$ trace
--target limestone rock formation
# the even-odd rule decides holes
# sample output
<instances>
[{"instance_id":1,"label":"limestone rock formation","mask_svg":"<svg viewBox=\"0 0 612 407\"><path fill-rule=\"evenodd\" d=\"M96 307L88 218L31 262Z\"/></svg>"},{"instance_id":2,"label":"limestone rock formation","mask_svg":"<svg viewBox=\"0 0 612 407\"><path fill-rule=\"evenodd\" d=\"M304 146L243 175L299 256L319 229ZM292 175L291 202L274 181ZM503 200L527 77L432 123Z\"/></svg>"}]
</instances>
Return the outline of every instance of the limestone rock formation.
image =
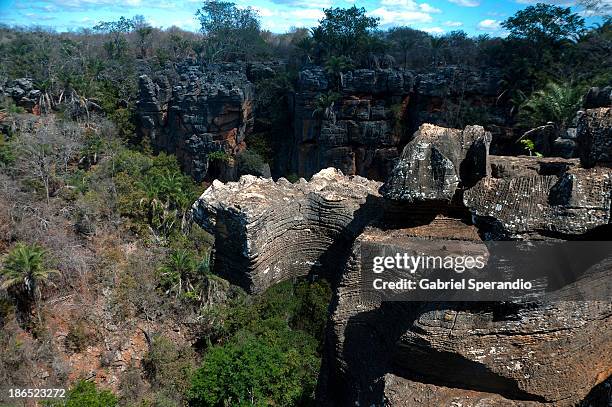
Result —
<instances>
[{"instance_id":1,"label":"limestone rock formation","mask_svg":"<svg viewBox=\"0 0 612 407\"><path fill-rule=\"evenodd\" d=\"M612 106L612 86L607 86L602 88L596 87L590 88L588 92L585 96L583 100L583 107L586 109L592 109L602 107L608 107Z\"/></svg>"},{"instance_id":2,"label":"limestone rock formation","mask_svg":"<svg viewBox=\"0 0 612 407\"><path fill-rule=\"evenodd\" d=\"M253 123L253 86L247 78L243 68L223 65L211 66L204 70L196 66L182 65L178 67L178 78L167 75L159 75L155 80L147 75L140 76L140 96L137 106L141 135L150 139L154 148L175 154L186 172L190 173L196 180L202 180L205 176L231 179L235 177L234 173L226 173L225 160L216 160L217 167L209 174L210 165L209 154L215 152L223 153L230 159L245 149L245 139L252 129Z\"/></svg>"},{"instance_id":3,"label":"limestone rock formation","mask_svg":"<svg viewBox=\"0 0 612 407\"><path fill-rule=\"evenodd\" d=\"M405 69L360 69L343 73L338 83L334 83L319 66L301 71L293 105L295 150L292 170L301 176L307 177L328 166L334 166L349 174L357 174L379 180L385 180L393 168L400 150L420 124L429 123L450 126L457 120L458 111L473 109L488 109L495 105L498 77L494 72L480 72L468 71L453 67L440 68L431 73L418 75ZM336 93L336 100L332 103L326 97ZM503 118L495 122L503 126ZM320 106L324 101L328 106Z\"/></svg>"},{"instance_id":4,"label":"limestone rock formation","mask_svg":"<svg viewBox=\"0 0 612 407\"><path fill-rule=\"evenodd\" d=\"M597 108L579 112L578 117L577 139L579 155L583 166L588 168L597 165L604 165L612 168L612 108L609 107L605 108Z\"/></svg>"},{"instance_id":5,"label":"limestone rock formation","mask_svg":"<svg viewBox=\"0 0 612 407\"><path fill-rule=\"evenodd\" d=\"M571 406L586 397L590 390L609 376L612 363L612 304L606 301L545 303L524 301L496 303L377 302L362 294L362 277L361 251L364 243L383 249L387 246L411 251L425 243L430 250L436 245L444 250L463 249L477 243L470 225L458 225L442 237L439 228L402 229L390 230L367 228L356 240L343 277L336 291L328 344L329 348L330 386L338 398L327 401L333 405L348 405L439 406L457 402L470 406L482 405L503 406ZM595 278L610 278L612 268L608 268ZM432 242L427 230L435 237Z\"/></svg>"},{"instance_id":6,"label":"limestone rock formation","mask_svg":"<svg viewBox=\"0 0 612 407\"><path fill-rule=\"evenodd\" d=\"M612 177L612 168L600 168L586 169L579 166L578 160L568 160L560 158L511 157L490 156L491 176L481 179L475 186L464 192L464 203L474 215L474 221L491 240L535 238L545 236L578 236L611 223Z\"/></svg>"},{"instance_id":7,"label":"limestone rock formation","mask_svg":"<svg viewBox=\"0 0 612 407\"><path fill-rule=\"evenodd\" d=\"M411 142L406 145L400 159L381 190L385 198L413 203L417 202L438 201L449 202L454 196L458 186L471 186L479 179L487 175L488 167L488 151L492 136L480 126L469 126L462 130L444 128L425 123L419 128Z\"/></svg>"},{"instance_id":8,"label":"limestone rock formation","mask_svg":"<svg viewBox=\"0 0 612 407\"><path fill-rule=\"evenodd\" d=\"M12 98L17 106L22 107L28 111L32 112L32 111L38 103L40 97L42 93L40 90L35 88L33 80L28 78L19 78L0 85L0 95L4 94L6 96Z\"/></svg>"},{"instance_id":9,"label":"limestone rock formation","mask_svg":"<svg viewBox=\"0 0 612 407\"><path fill-rule=\"evenodd\" d=\"M270 179L243 176L238 182L222 183L216 180L193 206L194 220L215 237L215 271L235 283L252 292L261 292L273 284L293 277L306 275L316 270L333 270L337 277L341 272L344 260L343 252L349 249L352 241L362 228L380 213L380 198L377 191L381 184L358 176L345 176L338 170L330 168L317 173L308 183L303 179L294 185L283 178L276 182Z\"/></svg>"}]
</instances>

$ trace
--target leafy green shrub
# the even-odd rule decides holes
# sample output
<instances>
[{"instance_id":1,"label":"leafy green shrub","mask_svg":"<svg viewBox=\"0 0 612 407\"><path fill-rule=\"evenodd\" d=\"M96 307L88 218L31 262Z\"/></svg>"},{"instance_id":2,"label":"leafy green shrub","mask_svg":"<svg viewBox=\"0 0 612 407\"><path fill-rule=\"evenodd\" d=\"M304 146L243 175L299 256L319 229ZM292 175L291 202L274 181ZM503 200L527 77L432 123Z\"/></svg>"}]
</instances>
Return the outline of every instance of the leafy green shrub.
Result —
<instances>
[{"instance_id":1,"label":"leafy green shrub","mask_svg":"<svg viewBox=\"0 0 612 407\"><path fill-rule=\"evenodd\" d=\"M288 281L273 286L259 297L238 296L224 306L213 309L207 315L213 321L223 321L222 327L216 326L215 337L208 338L218 343L208 349L202 365L195 374L189 394L192 404L196 406L233 405L301 405L312 400L313 392L320 366L320 356L318 352L323 336L331 290L325 281L311 283L303 281L294 284Z\"/></svg>"},{"instance_id":2,"label":"leafy green shrub","mask_svg":"<svg viewBox=\"0 0 612 407\"><path fill-rule=\"evenodd\" d=\"M534 92L520 107L519 116L519 122L525 126L534 127L546 124L548 122L553 122L561 128L566 128L570 124L579 108L584 89L567 84L557 84L552 82L547 84L545 88L539 91Z\"/></svg>"},{"instance_id":3,"label":"leafy green shrub","mask_svg":"<svg viewBox=\"0 0 612 407\"><path fill-rule=\"evenodd\" d=\"M264 169L265 164L264 160L259 154L254 151L247 149L238 155L237 159L238 163L238 168L240 175L244 175L249 174L257 176L265 176L263 169Z\"/></svg>"},{"instance_id":4,"label":"leafy green shrub","mask_svg":"<svg viewBox=\"0 0 612 407\"><path fill-rule=\"evenodd\" d=\"M534 141L530 139L521 139L520 142L524 149L530 156L534 155L538 157L542 157L542 154L536 151L536 149Z\"/></svg>"},{"instance_id":5,"label":"leafy green shrub","mask_svg":"<svg viewBox=\"0 0 612 407\"><path fill-rule=\"evenodd\" d=\"M189 394L192 406L205 406L230 405L242 406L253 405L261 406L272 405L295 405L312 396L316 382L316 376L320 363L315 354L316 343L309 335L284 330L281 335L274 335L271 331L259 336L244 332L224 345L214 347L208 351L201 368L198 369L192 380L192 386Z\"/></svg>"},{"instance_id":6,"label":"leafy green shrub","mask_svg":"<svg viewBox=\"0 0 612 407\"><path fill-rule=\"evenodd\" d=\"M81 380L67 392L65 400L61 401L54 400L45 403L46 406L51 407L115 407L119 404L117 398L110 390L98 390L93 382Z\"/></svg>"},{"instance_id":7,"label":"leafy green shrub","mask_svg":"<svg viewBox=\"0 0 612 407\"><path fill-rule=\"evenodd\" d=\"M215 151L214 152L210 152L207 156L210 161L214 161L225 162L225 163L230 162L231 158L229 154L223 151Z\"/></svg>"},{"instance_id":8,"label":"leafy green shrub","mask_svg":"<svg viewBox=\"0 0 612 407\"><path fill-rule=\"evenodd\" d=\"M9 166L13 164L16 160L15 153L10 143L6 140L4 135L0 134L0 167L5 166Z\"/></svg>"}]
</instances>

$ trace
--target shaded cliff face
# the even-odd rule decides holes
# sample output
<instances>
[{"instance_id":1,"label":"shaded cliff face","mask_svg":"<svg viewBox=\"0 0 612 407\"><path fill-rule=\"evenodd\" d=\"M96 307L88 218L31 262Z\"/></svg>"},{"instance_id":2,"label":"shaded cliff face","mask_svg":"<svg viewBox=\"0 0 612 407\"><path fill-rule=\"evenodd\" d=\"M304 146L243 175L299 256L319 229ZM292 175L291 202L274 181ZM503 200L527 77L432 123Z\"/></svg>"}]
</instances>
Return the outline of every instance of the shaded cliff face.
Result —
<instances>
[{"instance_id":1,"label":"shaded cliff face","mask_svg":"<svg viewBox=\"0 0 612 407\"><path fill-rule=\"evenodd\" d=\"M423 125L406 146L385 185L327 169L316 175L308 184L245 178L238 183L216 184L194 205L195 219L218 239L216 267L235 282L253 292L261 292L277 281L311 273L335 276L335 292L331 307L318 393L318 405L429 406L455 405L474 406L550 406L599 405L601 388L609 379L612 363L612 304L608 301L570 301L546 302L528 298L502 302L381 302L362 295L363 273L371 273L371 264L362 264L362 247L411 252L426 248L431 256L452 252L466 253L490 239L509 240L609 239L612 221L612 171L603 152L610 136L606 122L610 108L587 112L591 120L579 130L578 138L588 140L596 167L584 168L578 159L488 156L489 133L479 126L468 126L462 130ZM612 270L611 257L566 287L596 287L608 291Z\"/></svg>"},{"instance_id":2,"label":"shaded cliff face","mask_svg":"<svg viewBox=\"0 0 612 407\"><path fill-rule=\"evenodd\" d=\"M413 132L424 122L451 127L487 123L500 128L504 125L504 108L496 106L499 76L492 72L477 72L451 67L435 68L432 72L421 74L402 69L360 69L346 72L335 77L319 66L300 71L295 90L290 97L286 133L276 144L274 161L278 177L289 173L308 178L323 168L336 167L348 175L359 175L381 181L390 174L402 148L411 138ZM137 112L140 136L150 139L155 150L176 154L184 169L198 180L209 179L236 180L238 175L232 160L246 148L245 138L252 133L255 121L266 122L271 117L256 117L254 82L264 79L273 80L276 75L286 71L283 64L220 64L203 68L185 63L176 68L141 77ZM224 152L227 160L211 162L208 155L213 152Z\"/></svg>"},{"instance_id":3,"label":"shaded cliff face","mask_svg":"<svg viewBox=\"0 0 612 407\"><path fill-rule=\"evenodd\" d=\"M451 127L485 122L503 126L505 122L503 109L494 107L498 89L499 76L491 72L475 72L452 67L435 68L433 72L420 74L401 69L362 69L346 72L334 80L321 68L317 67L300 72L294 106L294 155L292 171L301 176L309 177L321 169L331 166L341 169L345 174L358 174L372 179L383 180L389 175L402 148L409 140L413 132L424 122Z\"/></svg>"},{"instance_id":4,"label":"shaded cliff face","mask_svg":"<svg viewBox=\"0 0 612 407\"><path fill-rule=\"evenodd\" d=\"M222 65L208 67L204 70L196 66L183 65L178 67L176 72L163 72L153 77L144 75L139 78L139 100L137 106L137 114L139 118L139 131L141 136L149 139L154 149L158 151L165 151L176 155L184 170L199 181L208 176L223 179L235 179L236 175L232 160L237 154L245 149L245 138L253 129L253 86L248 80L244 71L240 66ZM211 153L217 152L216 159L211 160Z\"/></svg>"}]
</instances>

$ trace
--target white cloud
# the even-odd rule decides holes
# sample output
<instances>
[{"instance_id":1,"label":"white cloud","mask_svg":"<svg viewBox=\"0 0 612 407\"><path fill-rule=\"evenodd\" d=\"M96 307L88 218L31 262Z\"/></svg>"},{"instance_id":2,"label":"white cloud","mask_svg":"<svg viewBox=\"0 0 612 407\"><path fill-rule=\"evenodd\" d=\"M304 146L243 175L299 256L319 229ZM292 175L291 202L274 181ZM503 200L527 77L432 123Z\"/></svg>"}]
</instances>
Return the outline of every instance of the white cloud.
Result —
<instances>
[{"instance_id":1,"label":"white cloud","mask_svg":"<svg viewBox=\"0 0 612 407\"><path fill-rule=\"evenodd\" d=\"M460 6L467 7L477 7L480 5L480 1L476 0L447 0L450 2L456 4Z\"/></svg>"},{"instance_id":2,"label":"white cloud","mask_svg":"<svg viewBox=\"0 0 612 407\"><path fill-rule=\"evenodd\" d=\"M367 14L373 17L379 17L381 26L394 25L402 25L414 23L424 23L431 22L433 19L430 14L419 11L396 11L390 10L384 7L380 7Z\"/></svg>"},{"instance_id":3,"label":"white cloud","mask_svg":"<svg viewBox=\"0 0 612 407\"><path fill-rule=\"evenodd\" d=\"M445 30L443 28L439 27L435 26L437 27L424 28L421 30L431 34L441 34L445 33Z\"/></svg>"},{"instance_id":4,"label":"white cloud","mask_svg":"<svg viewBox=\"0 0 612 407\"><path fill-rule=\"evenodd\" d=\"M324 14L322 10L317 8L308 8L306 9L298 9L288 12L289 15L294 18L309 20L319 20L323 18Z\"/></svg>"},{"instance_id":5,"label":"white cloud","mask_svg":"<svg viewBox=\"0 0 612 407\"><path fill-rule=\"evenodd\" d=\"M439 9L432 6L427 3L423 3L419 5L419 10L423 12L430 13L440 13L443 11Z\"/></svg>"},{"instance_id":6,"label":"white cloud","mask_svg":"<svg viewBox=\"0 0 612 407\"><path fill-rule=\"evenodd\" d=\"M414 0L381 0L380 7L369 12L368 15L379 18L381 27L397 25L404 25L418 23L427 23L433 21L431 14L443 12L427 3L418 3Z\"/></svg>"},{"instance_id":7,"label":"white cloud","mask_svg":"<svg viewBox=\"0 0 612 407\"><path fill-rule=\"evenodd\" d=\"M501 29L501 22L497 20L490 19L487 19L480 21L477 26L477 29L483 31L497 31Z\"/></svg>"},{"instance_id":8,"label":"white cloud","mask_svg":"<svg viewBox=\"0 0 612 407\"><path fill-rule=\"evenodd\" d=\"M444 26L451 27L459 27L463 26L463 23L458 21L447 21L443 23Z\"/></svg>"}]
</instances>

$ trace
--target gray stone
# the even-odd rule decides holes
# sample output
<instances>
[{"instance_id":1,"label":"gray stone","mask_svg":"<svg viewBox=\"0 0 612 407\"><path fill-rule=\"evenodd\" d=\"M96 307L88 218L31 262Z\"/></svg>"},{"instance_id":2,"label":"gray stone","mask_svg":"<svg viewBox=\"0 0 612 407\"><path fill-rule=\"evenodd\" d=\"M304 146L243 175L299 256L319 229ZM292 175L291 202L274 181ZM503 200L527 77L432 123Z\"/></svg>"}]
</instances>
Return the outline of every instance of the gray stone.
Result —
<instances>
[{"instance_id":1,"label":"gray stone","mask_svg":"<svg viewBox=\"0 0 612 407\"><path fill-rule=\"evenodd\" d=\"M587 168L600 165L612 166L612 108L603 108L589 109L578 113L577 141L578 145L578 152L582 165Z\"/></svg>"},{"instance_id":2,"label":"gray stone","mask_svg":"<svg viewBox=\"0 0 612 407\"><path fill-rule=\"evenodd\" d=\"M382 188L381 192L385 198L412 203L434 201L450 202L460 185L472 185L480 178L486 176L488 170L487 159L491 136L481 126L468 126L463 130L443 128L429 124L424 124L419 129L410 143L405 147L400 159Z\"/></svg>"}]
</instances>

